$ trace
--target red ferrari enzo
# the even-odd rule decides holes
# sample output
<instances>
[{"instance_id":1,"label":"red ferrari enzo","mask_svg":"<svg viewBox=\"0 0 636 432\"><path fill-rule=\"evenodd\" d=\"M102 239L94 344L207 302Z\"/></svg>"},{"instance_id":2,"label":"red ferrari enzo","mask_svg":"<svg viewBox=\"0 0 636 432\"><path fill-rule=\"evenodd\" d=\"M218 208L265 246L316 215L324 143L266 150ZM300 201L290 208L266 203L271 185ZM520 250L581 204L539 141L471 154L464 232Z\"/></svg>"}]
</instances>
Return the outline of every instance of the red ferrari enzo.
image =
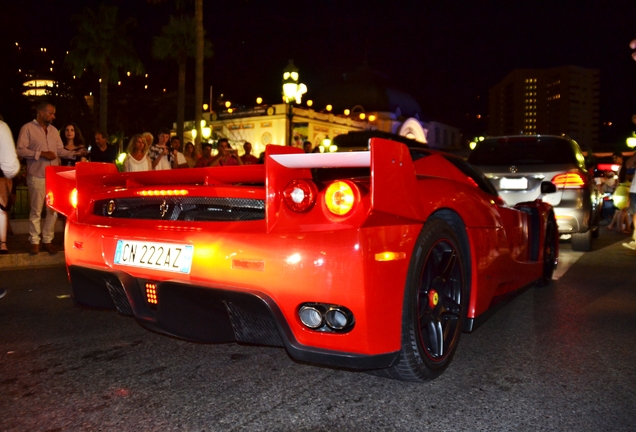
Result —
<instances>
[{"instance_id":1,"label":"red ferrari enzo","mask_svg":"<svg viewBox=\"0 0 636 432\"><path fill-rule=\"evenodd\" d=\"M113 164L79 163L74 167L49 167L46 174L47 205L66 216L65 250L68 273L75 303L85 306L117 309L121 314L133 316L142 326L155 331L195 341L216 343L235 342L285 347L292 358L305 362L362 370L402 380L423 381L439 376L451 362L462 331L470 332L486 318L496 305L527 285L549 285L558 257L558 232L552 207L539 200L508 207L480 172L460 158L423 147L378 137L362 142L365 151L307 154L290 147L268 145L264 165L120 173ZM547 194L555 187L547 181L542 187Z\"/></svg>"}]
</instances>

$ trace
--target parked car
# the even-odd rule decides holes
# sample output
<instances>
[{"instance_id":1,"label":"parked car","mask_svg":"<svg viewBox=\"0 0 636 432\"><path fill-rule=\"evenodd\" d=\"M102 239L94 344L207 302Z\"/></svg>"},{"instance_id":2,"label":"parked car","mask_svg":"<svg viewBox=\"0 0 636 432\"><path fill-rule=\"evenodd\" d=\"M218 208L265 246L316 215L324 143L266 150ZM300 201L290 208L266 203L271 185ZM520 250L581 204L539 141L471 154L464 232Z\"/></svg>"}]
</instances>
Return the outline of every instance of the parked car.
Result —
<instances>
[{"instance_id":1,"label":"parked car","mask_svg":"<svg viewBox=\"0 0 636 432\"><path fill-rule=\"evenodd\" d=\"M530 284L549 285L558 258L558 235L552 206L539 200L507 207L484 176L461 158L436 152L420 145L372 137L357 144L364 151L307 154L293 147L268 145L263 165L198 168L183 170L118 173L114 164L79 163L74 167L46 167L47 205L66 216L65 255L74 301L81 306L116 309L149 329L190 340L215 343L237 342L285 347L294 360L360 370L373 370L382 376L421 382L441 374L451 362L462 331L472 331L490 315L491 308Z\"/></svg>"},{"instance_id":2,"label":"parked car","mask_svg":"<svg viewBox=\"0 0 636 432\"><path fill-rule=\"evenodd\" d=\"M468 162L479 168L493 184L504 201L510 206L540 198L554 207L559 231L562 236L571 236L572 249L576 251L591 251L592 238L598 236L599 223L601 219L602 199L593 177L586 168L584 155L575 141L566 137L543 135L522 135L515 136L492 137L479 142L468 158ZM540 185L544 181L550 181L556 185L558 191L548 194L541 194Z\"/></svg>"}]
</instances>

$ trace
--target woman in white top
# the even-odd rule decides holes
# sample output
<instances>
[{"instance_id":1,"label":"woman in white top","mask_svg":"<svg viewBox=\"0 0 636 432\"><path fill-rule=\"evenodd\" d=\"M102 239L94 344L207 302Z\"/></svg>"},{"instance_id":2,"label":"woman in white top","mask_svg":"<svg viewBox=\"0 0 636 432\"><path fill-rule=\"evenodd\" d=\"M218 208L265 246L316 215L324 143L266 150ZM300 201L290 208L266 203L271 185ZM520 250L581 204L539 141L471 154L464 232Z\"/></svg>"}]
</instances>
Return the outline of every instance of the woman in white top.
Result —
<instances>
[{"instance_id":1,"label":"woman in white top","mask_svg":"<svg viewBox=\"0 0 636 432\"><path fill-rule=\"evenodd\" d=\"M127 150L127 156L124 162L124 172L148 171L152 170L152 165L148 155L147 157L148 146L147 142L141 134L135 134L130 140Z\"/></svg>"}]
</instances>

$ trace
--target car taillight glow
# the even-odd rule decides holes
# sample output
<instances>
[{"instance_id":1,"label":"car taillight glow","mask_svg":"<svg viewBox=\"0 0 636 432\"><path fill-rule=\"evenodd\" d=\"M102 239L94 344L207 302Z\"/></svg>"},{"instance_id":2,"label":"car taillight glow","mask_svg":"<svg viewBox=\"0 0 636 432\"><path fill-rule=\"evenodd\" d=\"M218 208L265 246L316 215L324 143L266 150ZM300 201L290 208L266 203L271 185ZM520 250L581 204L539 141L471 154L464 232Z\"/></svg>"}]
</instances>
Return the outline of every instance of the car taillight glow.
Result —
<instances>
[{"instance_id":1,"label":"car taillight glow","mask_svg":"<svg viewBox=\"0 0 636 432\"><path fill-rule=\"evenodd\" d=\"M579 173L563 173L555 176L551 181L559 188L582 188L586 186L585 178Z\"/></svg>"},{"instance_id":2,"label":"car taillight glow","mask_svg":"<svg viewBox=\"0 0 636 432\"><path fill-rule=\"evenodd\" d=\"M156 305L158 304L157 291L157 287L155 283L146 283L145 285L147 302L152 305Z\"/></svg>"},{"instance_id":3,"label":"car taillight glow","mask_svg":"<svg viewBox=\"0 0 636 432\"><path fill-rule=\"evenodd\" d=\"M147 196L183 196L188 195L188 190L180 190L169 190L144 190L136 191L136 195Z\"/></svg>"},{"instance_id":4,"label":"car taillight glow","mask_svg":"<svg viewBox=\"0 0 636 432\"><path fill-rule=\"evenodd\" d=\"M356 185L348 181L336 181L329 185L325 192L325 204L330 212L336 215L345 215L351 211L356 203L359 194Z\"/></svg>"},{"instance_id":5,"label":"car taillight glow","mask_svg":"<svg viewBox=\"0 0 636 432\"><path fill-rule=\"evenodd\" d=\"M283 200L289 209L295 212L303 213L310 210L315 204L318 191L316 186L313 181L306 179L295 179L288 183L283 192Z\"/></svg>"},{"instance_id":6,"label":"car taillight glow","mask_svg":"<svg viewBox=\"0 0 636 432\"><path fill-rule=\"evenodd\" d=\"M78 200L78 195L77 190L75 187L71 192L69 198L70 203L75 210L77 208Z\"/></svg>"}]
</instances>

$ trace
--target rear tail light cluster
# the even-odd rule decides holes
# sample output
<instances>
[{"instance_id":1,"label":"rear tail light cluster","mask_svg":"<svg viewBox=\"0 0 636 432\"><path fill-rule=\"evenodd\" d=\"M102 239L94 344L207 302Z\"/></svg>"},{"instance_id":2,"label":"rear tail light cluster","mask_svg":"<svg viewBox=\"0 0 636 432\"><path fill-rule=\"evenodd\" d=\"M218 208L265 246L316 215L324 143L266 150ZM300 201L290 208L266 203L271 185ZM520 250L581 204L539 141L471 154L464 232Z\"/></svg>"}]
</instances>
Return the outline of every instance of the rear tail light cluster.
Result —
<instances>
[{"instance_id":1,"label":"rear tail light cluster","mask_svg":"<svg viewBox=\"0 0 636 432\"><path fill-rule=\"evenodd\" d=\"M584 188L587 184L584 176L577 172L572 172L566 173L559 174L552 178L552 182L559 188L569 188L573 189Z\"/></svg>"},{"instance_id":2,"label":"rear tail light cluster","mask_svg":"<svg viewBox=\"0 0 636 432\"><path fill-rule=\"evenodd\" d=\"M335 215L344 216L351 212L360 199L360 193L358 188L353 182L347 181L335 181L326 188L324 194L324 203L329 212ZM288 183L283 192L283 200L289 209L299 213L306 212L312 209L318 198L318 189L315 183L309 179L295 179Z\"/></svg>"},{"instance_id":3,"label":"rear tail light cluster","mask_svg":"<svg viewBox=\"0 0 636 432\"><path fill-rule=\"evenodd\" d=\"M329 332L346 332L352 330L354 323L354 318L352 312L348 309L342 306L318 303L305 303L299 308L298 313L301 323L310 329L318 331Z\"/></svg>"},{"instance_id":4,"label":"rear tail light cluster","mask_svg":"<svg viewBox=\"0 0 636 432\"><path fill-rule=\"evenodd\" d=\"M78 208L77 207L78 202L77 195L77 189L75 188L70 192L69 197L69 202L74 209ZM46 204L51 207L55 204L56 199L54 194L51 190L46 194L45 198L46 200Z\"/></svg>"}]
</instances>

